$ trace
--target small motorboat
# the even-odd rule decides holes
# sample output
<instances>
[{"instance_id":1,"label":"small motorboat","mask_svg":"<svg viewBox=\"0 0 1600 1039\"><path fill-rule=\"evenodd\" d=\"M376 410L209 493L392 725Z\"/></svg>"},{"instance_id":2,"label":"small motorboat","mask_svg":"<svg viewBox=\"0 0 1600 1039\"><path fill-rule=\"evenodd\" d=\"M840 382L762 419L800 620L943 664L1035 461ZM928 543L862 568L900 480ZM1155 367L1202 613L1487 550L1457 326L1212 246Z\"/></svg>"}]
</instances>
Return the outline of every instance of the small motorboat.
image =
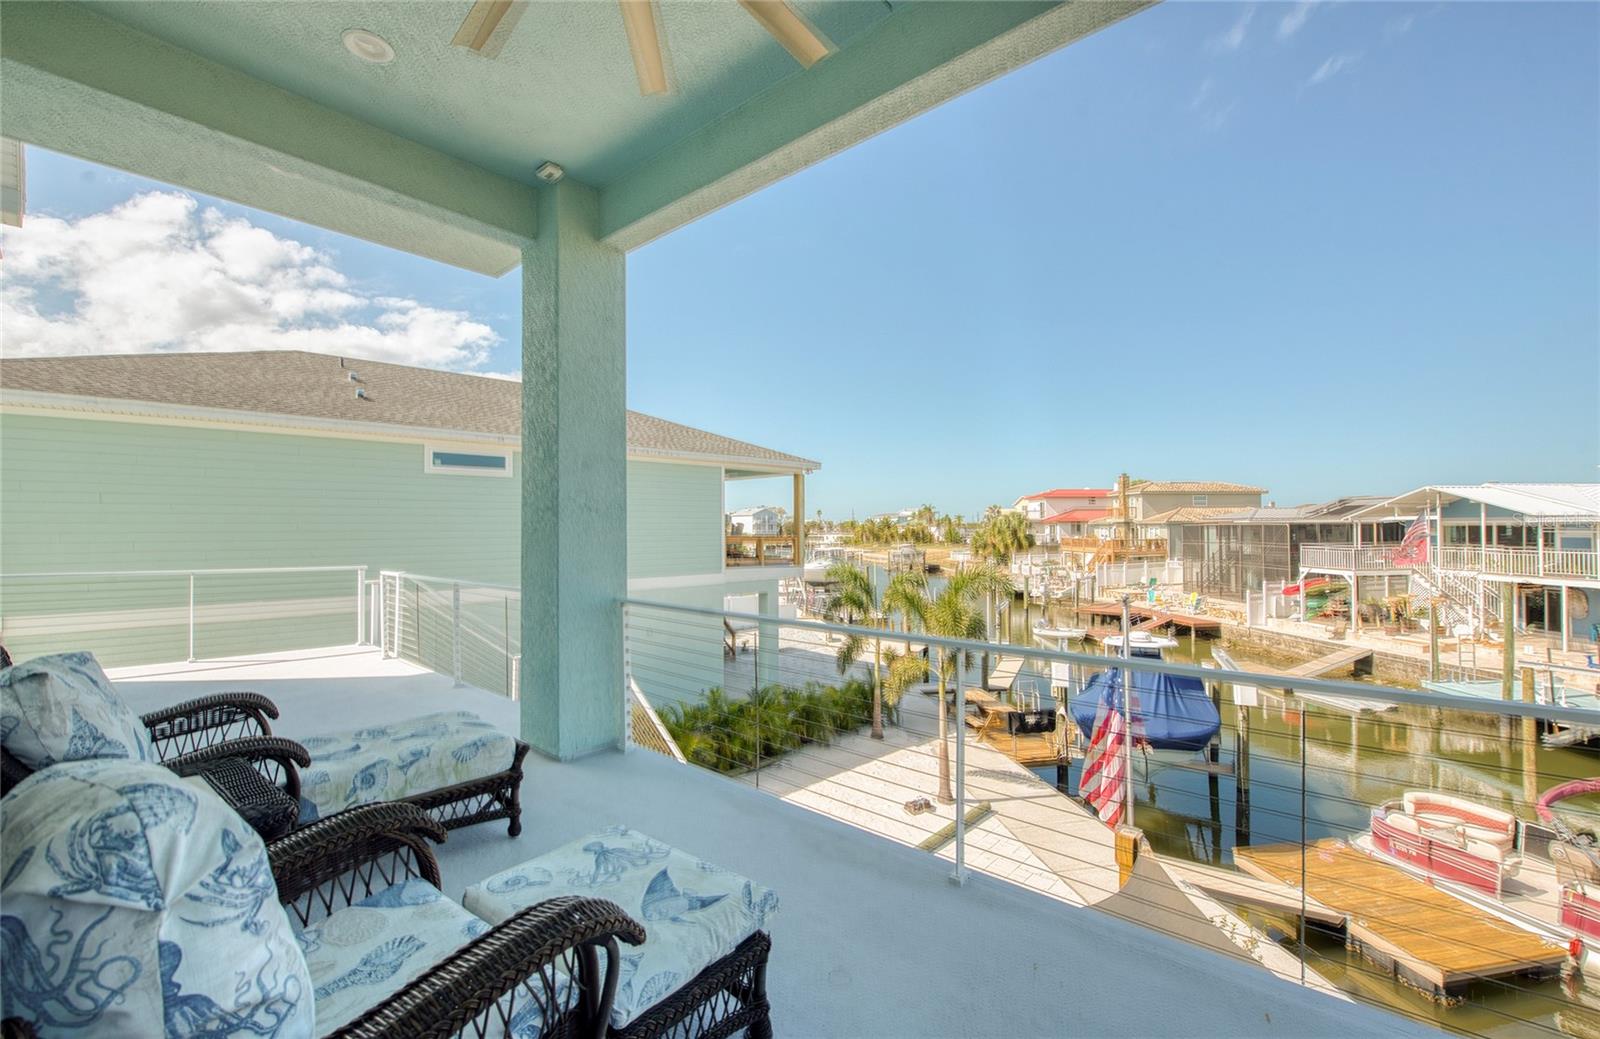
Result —
<instances>
[{"instance_id":1,"label":"small motorboat","mask_svg":"<svg viewBox=\"0 0 1600 1039\"><path fill-rule=\"evenodd\" d=\"M1059 641L1080 641L1087 638L1088 632L1086 628L1066 626L1055 626L1042 619L1035 622L1032 628L1034 636L1041 639L1051 639Z\"/></svg>"},{"instance_id":2,"label":"small motorboat","mask_svg":"<svg viewBox=\"0 0 1600 1039\"><path fill-rule=\"evenodd\" d=\"M1522 859L1515 853L1519 823L1513 814L1452 796L1429 791L1409 791L1399 800L1388 801L1372 810L1370 833L1375 850L1437 878L1459 883L1498 897L1502 895L1503 881L1519 870Z\"/></svg>"},{"instance_id":3,"label":"small motorboat","mask_svg":"<svg viewBox=\"0 0 1600 1039\"><path fill-rule=\"evenodd\" d=\"M1146 655L1159 654L1160 650L1176 648L1179 644L1177 640L1145 631L1133 631L1127 637L1128 650L1135 655ZM1102 643L1106 648L1121 651L1124 641L1124 635L1113 635L1105 638Z\"/></svg>"}]
</instances>

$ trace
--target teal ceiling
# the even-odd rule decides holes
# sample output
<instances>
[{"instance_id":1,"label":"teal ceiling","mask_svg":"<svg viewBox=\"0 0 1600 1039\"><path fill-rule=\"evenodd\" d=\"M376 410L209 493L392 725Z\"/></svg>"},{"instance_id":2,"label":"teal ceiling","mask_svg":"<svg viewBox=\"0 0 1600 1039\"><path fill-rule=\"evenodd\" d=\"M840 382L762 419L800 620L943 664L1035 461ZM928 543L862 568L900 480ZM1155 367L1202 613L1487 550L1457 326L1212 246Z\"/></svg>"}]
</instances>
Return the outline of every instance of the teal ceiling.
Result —
<instances>
[{"instance_id":1,"label":"teal ceiling","mask_svg":"<svg viewBox=\"0 0 1600 1039\"><path fill-rule=\"evenodd\" d=\"M552 159L581 181L603 187L681 139L790 77L808 75L735 0L660 0L662 36L672 93L664 97L640 96L619 8L613 0L534 0L524 12L497 58L484 58L449 42L471 5L467 2L261 2L207 3L140 0L91 4L98 13L313 101L515 180L532 183L536 165ZM840 49L893 11L883 0L799 0L793 5ZM390 41L398 57L389 65L364 64L345 51L340 35L349 28L369 29Z\"/></svg>"}]
</instances>

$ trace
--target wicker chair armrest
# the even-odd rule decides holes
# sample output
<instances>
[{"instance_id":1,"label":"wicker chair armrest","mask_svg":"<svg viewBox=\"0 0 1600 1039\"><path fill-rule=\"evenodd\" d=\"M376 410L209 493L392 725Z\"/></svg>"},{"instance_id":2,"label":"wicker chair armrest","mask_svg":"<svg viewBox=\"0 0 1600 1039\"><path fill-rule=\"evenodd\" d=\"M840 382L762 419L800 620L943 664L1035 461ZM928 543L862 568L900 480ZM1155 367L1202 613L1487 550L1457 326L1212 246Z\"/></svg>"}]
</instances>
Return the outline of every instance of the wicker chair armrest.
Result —
<instances>
[{"instance_id":1,"label":"wicker chair armrest","mask_svg":"<svg viewBox=\"0 0 1600 1039\"><path fill-rule=\"evenodd\" d=\"M271 735L270 720L279 718L279 710L271 700L261 694L245 691L231 691L194 699L142 715L141 720L149 731L151 740L162 760L201 748L209 744L240 737Z\"/></svg>"},{"instance_id":2,"label":"wicker chair armrest","mask_svg":"<svg viewBox=\"0 0 1600 1039\"><path fill-rule=\"evenodd\" d=\"M446 840L446 830L417 806L401 802L380 802L351 808L315 821L268 844L267 851L282 904L290 905L309 893L323 889L322 906L328 911L354 902L400 878L391 871L373 868L395 854L411 856L410 871L437 887L442 887L438 863L430 845Z\"/></svg>"},{"instance_id":3,"label":"wicker chair armrest","mask_svg":"<svg viewBox=\"0 0 1600 1039\"><path fill-rule=\"evenodd\" d=\"M270 736L255 736L213 744L163 762L167 767L181 776L196 774L208 762L230 757L246 759L275 784L281 782L284 790L297 801L300 797L301 785L298 769L309 766L311 759L308 751L297 742L282 737ZM280 774L276 775L261 767L265 763L275 764Z\"/></svg>"},{"instance_id":4,"label":"wicker chair armrest","mask_svg":"<svg viewBox=\"0 0 1600 1039\"><path fill-rule=\"evenodd\" d=\"M617 942L640 945L647 937L644 928L612 901L564 895L525 908L456 950L443 961L335 1034L343 1039L372 1039L395 1035L440 1037L476 1033L471 1024L511 1015L532 995L522 987L524 983L538 993L545 1015L543 1033L597 1037L603 1036L615 994L620 966ZM577 991L557 988L576 979ZM559 1020L569 1014L577 1015L574 1023ZM603 968L596 952L607 951Z\"/></svg>"}]
</instances>

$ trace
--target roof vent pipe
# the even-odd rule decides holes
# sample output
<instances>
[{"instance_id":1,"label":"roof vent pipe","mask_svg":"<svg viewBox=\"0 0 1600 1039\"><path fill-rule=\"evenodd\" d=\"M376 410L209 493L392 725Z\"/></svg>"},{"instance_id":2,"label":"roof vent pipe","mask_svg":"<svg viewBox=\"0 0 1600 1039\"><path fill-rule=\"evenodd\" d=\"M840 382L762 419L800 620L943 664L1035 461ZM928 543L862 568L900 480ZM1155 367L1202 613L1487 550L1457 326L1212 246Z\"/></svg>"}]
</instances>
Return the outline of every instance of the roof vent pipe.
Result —
<instances>
[{"instance_id":1,"label":"roof vent pipe","mask_svg":"<svg viewBox=\"0 0 1600 1039\"><path fill-rule=\"evenodd\" d=\"M347 379L351 382L359 382L361 381L356 370L347 370Z\"/></svg>"},{"instance_id":2,"label":"roof vent pipe","mask_svg":"<svg viewBox=\"0 0 1600 1039\"><path fill-rule=\"evenodd\" d=\"M358 387L355 392L356 399L367 399L367 395L364 388Z\"/></svg>"}]
</instances>

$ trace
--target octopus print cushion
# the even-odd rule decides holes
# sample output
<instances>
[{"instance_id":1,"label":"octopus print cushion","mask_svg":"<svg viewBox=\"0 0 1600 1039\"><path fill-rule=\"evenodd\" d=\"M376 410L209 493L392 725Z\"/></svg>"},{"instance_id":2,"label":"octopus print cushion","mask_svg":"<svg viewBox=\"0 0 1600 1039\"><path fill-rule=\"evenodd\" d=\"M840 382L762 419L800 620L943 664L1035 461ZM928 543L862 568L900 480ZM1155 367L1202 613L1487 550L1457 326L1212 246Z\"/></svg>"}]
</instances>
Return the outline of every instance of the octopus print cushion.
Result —
<instances>
[{"instance_id":1,"label":"octopus print cushion","mask_svg":"<svg viewBox=\"0 0 1600 1039\"><path fill-rule=\"evenodd\" d=\"M580 895L613 901L646 927L647 939L642 946L622 948L611 1025L620 1028L694 978L699 972L731 952L756 931L765 930L778 907L778 894L737 874L626 827L616 826L576 841L496 875L468 889L462 902L469 911L495 924L525 907L560 895Z\"/></svg>"},{"instance_id":2,"label":"octopus print cushion","mask_svg":"<svg viewBox=\"0 0 1600 1039\"><path fill-rule=\"evenodd\" d=\"M146 727L121 698L92 654L85 652L73 652L40 657L0 671L0 742L6 751L35 771L60 762L105 758L156 759Z\"/></svg>"},{"instance_id":3,"label":"octopus print cushion","mask_svg":"<svg viewBox=\"0 0 1600 1039\"><path fill-rule=\"evenodd\" d=\"M63 763L25 779L4 799L4 845L0 852L0 994L7 1015L24 1018L43 1036L268 1036L296 1039L314 1034L313 991L307 965L278 897L265 850L256 833L200 780L183 780L157 764L108 759Z\"/></svg>"}]
</instances>

